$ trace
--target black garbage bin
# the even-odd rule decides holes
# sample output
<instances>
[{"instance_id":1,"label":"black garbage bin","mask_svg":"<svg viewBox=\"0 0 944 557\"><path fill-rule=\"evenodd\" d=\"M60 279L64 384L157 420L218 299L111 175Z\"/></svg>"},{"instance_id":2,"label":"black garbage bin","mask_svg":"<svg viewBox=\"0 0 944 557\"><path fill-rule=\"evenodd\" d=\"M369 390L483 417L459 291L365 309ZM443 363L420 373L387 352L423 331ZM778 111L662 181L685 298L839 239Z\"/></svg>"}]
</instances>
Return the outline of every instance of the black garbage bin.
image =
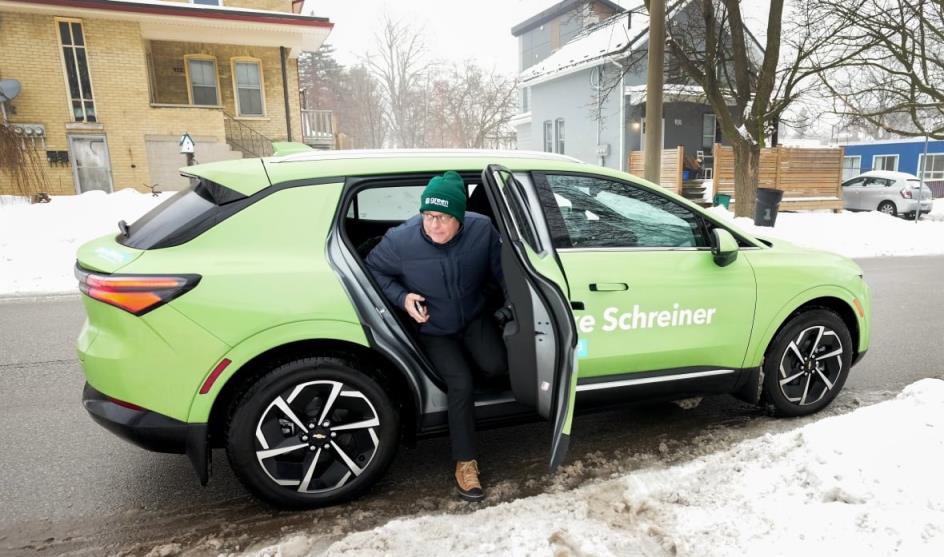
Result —
<instances>
[{"instance_id":1,"label":"black garbage bin","mask_svg":"<svg viewBox=\"0 0 944 557\"><path fill-rule=\"evenodd\" d=\"M783 196L783 190L768 188L758 188L757 190L754 217L754 224L758 226L763 226L774 227L778 211L779 205Z\"/></svg>"}]
</instances>

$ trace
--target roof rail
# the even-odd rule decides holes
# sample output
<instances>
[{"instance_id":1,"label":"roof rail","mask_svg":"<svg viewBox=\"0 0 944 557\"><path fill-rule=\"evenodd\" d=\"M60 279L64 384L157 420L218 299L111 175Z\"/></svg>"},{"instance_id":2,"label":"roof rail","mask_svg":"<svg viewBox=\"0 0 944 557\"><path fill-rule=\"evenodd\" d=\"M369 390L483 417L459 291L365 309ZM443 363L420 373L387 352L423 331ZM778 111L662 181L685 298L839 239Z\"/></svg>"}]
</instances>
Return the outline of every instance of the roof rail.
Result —
<instances>
[{"instance_id":1,"label":"roof rail","mask_svg":"<svg viewBox=\"0 0 944 557\"><path fill-rule=\"evenodd\" d=\"M506 150L454 149L375 149L371 150L347 150L309 151L266 158L266 162L270 164L296 162L306 162L332 160L397 158L479 158L488 157L522 159L535 159L582 163L583 161L566 155L536 151Z\"/></svg>"}]
</instances>

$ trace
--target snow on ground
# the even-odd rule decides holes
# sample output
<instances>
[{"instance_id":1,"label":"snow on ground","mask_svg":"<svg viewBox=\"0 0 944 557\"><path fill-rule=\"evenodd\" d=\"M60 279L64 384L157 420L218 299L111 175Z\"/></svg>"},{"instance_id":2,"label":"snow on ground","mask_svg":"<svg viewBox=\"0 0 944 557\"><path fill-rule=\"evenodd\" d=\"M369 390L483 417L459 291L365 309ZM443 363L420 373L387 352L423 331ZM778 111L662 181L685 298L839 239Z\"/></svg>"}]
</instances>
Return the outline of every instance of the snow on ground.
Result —
<instances>
[{"instance_id":1,"label":"snow on ground","mask_svg":"<svg viewBox=\"0 0 944 557\"><path fill-rule=\"evenodd\" d=\"M720 206L709 209L712 214L728 220L733 220L737 226L750 233L773 240L779 238L802 246L826 250L850 257L902 256L917 255L944 254L944 199L937 199L932 213L924 216L918 223L876 212L854 212L846 211L836 214L826 211L778 213L775 227L755 227L751 218L734 218L732 213Z\"/></svg>"},{"instance_id":2,"label":"snow on ground","mask_svg":"<svg viewBox=\"0 0 944 557\"><path fill-rule=\"evenodd\" d=\"M117 233L117 222L123 219L130 223L148 210L169 197L167 193L157 197L126 189L112 194L90 192L75 196L55 196L50 203L31 205L8 197L0 198L0 295L26 295L77 291L73 270L76 251L82 243L108 233ZM779 213L776 228L754 227L750 219L738 218L733 221L747 231L773 238L782 238L800 245L834 251L850 257L900 255L944 254L944 200L937 200L934 212L916 223L874 212L836 214L825 212ZM732 219L732 214L719 206L709 210L721 218Z\"/></svg>"},{"instance_id":3,"label":"snow on ground","mask_svg":"<svg viewBox=\"0 0 944 557\"><path fill-rule=\"evenodd\" d=\"M88 192L74 196L54 196L49 203L31 205L7 196L0 197L0 295L77 292L77 284L73 272L78 247L87 241L108 233L118 233L117 221L132 222L151 208L169 198L168 193L157 197L130 189L124 189L112 194L99 191Z\"/></svg>"},{"instance_id":4,"label":"snow on ground","mask_svg":"<svg viewBox=\"0 0 944 557\"><path fill-rule=\"evenodd\" d=\"M288 556L314 554L341 556L399 555L425 557L429 555L609 555L682 556L875 555L944 556L944 481L940 480L944 454L944 380L924 379L905 388L895 399L811 423L793 431L747 440L729 449L676 466L637 471L573 490L521 499L465 514L448 514L395 520L373 530L352 534L326 547L324 536L295 534L252 554Z\"/></svg>"}]
</instances>

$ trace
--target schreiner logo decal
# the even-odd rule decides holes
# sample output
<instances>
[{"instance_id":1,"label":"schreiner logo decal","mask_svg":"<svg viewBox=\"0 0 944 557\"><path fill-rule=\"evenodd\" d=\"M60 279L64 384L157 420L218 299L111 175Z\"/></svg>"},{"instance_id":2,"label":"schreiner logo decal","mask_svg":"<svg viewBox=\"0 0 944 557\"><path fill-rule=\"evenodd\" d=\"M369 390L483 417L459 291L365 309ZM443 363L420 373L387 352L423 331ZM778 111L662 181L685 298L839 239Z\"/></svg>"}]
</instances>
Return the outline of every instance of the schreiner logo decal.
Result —
<instances>
[{"instance_id":1,"label":"schreiner logo decal","mask_svg":"<svg viewBox=\"0 0 944 557\"><path fill-rule=\"evenodd\" d=\"M450 206L448 200L432 197L427 197L425 200L425 204L430 205L434 205L441 206L447 208Z\"/></svg>"},{"instance_id":2,"label":"schreiner logo decal","mask_svg":"<svg viewBox=\"0 0 944 557\"><path fill-rule=\"evenodd\" d=\"M681 308L676 302L670 310L643 311L638 304L634 305L631 311L620 313L620 309L616 307L607 308L603 311L601 331L606 332L612 332L618 330L626 331L640 329L699 326L710 326L717 308ZM577 327L581 333L592 333L596 329L597 321L596 317L592 315L576 316Z\"/></svg>"}]
</instances>

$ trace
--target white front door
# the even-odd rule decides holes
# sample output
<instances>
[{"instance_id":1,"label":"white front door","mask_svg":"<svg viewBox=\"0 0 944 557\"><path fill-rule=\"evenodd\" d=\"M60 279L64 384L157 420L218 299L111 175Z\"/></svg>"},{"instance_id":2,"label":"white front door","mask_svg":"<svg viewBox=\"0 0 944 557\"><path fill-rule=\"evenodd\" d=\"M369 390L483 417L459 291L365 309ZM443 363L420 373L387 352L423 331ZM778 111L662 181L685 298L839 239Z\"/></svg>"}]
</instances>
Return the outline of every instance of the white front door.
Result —
<instances>
[{"instance_id":1,"label":"white front door","mask_svg":"<svg viewBox=\"0 0 944 557\"><path fill-rule=\"evenodd\" d=\"M82 193L94 190L101 190L109 193L113 190L109 155L105 136L101 135L85 136L74 136L69 136L69 140L75 184L77 193Z\"/></svg>"}]
</instances>

